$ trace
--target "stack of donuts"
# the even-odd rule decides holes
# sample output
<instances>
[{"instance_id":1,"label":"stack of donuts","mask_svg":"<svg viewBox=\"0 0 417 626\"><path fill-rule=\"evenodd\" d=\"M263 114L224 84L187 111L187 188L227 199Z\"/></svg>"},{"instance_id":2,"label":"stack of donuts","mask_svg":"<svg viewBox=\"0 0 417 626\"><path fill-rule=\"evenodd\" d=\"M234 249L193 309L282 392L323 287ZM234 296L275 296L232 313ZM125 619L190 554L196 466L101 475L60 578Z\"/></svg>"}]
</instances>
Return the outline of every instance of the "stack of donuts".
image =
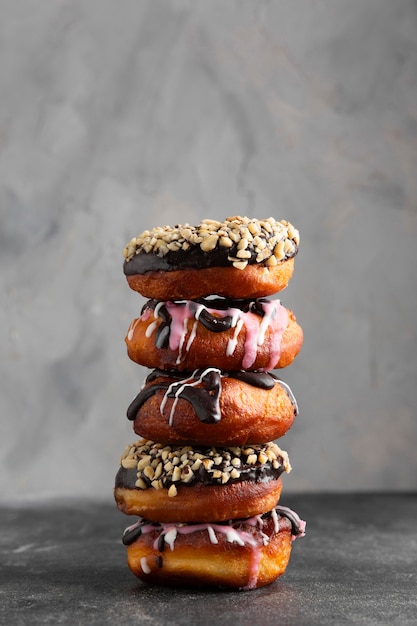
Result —
<instances>
[{"instance_id":1,"label":"stack of donuts","mask_svg":"<svg viewBox=\"0 0 417 626\"><path fill-rule=\"evenodd\" d=\"M182 225L157 227L130 240L124 251L124 270L129 286L147 299L138 318L133 320L125 338L130 359L151 371L126 412L139 439L125 448L116 477L114 493L119 510L139 518L123 532L129 567L141 580L157 584L238 589L253 589L270 583L286 571L293 539L304 534L305 524L293 510L279 504L282 487L281 475L291 470L288 454L275 443L291 427L298 411L297 403L288 385L271 372L290 365L302 347L303 333L293 313L272 296L286 287L293 273L300 234L289 222L234 216L221 222L204 218L198 226Z\"/></svg>"}]
</instances>

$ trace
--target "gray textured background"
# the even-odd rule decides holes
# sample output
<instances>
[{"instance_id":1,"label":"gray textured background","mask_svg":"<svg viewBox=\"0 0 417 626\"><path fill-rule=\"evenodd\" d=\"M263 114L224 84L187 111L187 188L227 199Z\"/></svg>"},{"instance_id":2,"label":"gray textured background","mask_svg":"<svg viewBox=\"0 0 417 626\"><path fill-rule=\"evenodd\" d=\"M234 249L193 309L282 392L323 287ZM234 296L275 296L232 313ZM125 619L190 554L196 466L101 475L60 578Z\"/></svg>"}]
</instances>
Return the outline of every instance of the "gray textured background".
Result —
<instances>
[{"instance_id":1,"label":"gray textured background","mask_svg":"<svg viewBox=\"0 0 417 626\"><path fill-rule=\"evenodd\" d=\"M293 280L280 299L295 312L305 332L305 346L293 366L279 373L293 388L302 412L280 445L289 452L294 471L285 480L285 491L416 489L417 328L417 2L409 0L145 1L129 0L0 0L0 195L1 387L0 500L80 495L109 499L119 456L135 436L124 414L147 372L127 359L124 342L126 330L143 301L127 287L122 271L122 247L145 227L239 214L290 219L300 230L302 243Z\"/></svg>"}]
</instances>

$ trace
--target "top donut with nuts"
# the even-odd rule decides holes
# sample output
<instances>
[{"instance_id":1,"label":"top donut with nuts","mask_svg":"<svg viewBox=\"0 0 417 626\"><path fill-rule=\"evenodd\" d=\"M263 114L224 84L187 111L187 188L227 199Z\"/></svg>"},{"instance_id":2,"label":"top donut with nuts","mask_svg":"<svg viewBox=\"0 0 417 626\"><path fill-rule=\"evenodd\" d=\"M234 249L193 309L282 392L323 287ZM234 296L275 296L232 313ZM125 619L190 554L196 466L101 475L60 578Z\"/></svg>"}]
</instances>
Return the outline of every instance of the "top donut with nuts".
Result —
<instances>
[{"instance_id":1,"label":"top donut with nuts","mask_svg":"<svg viewBox=\"0 0 417 626\"><path fill-rule=\"evenodd\" d=\"M158 227L144 231L138 236L131 239L124 249L125 267L125 274L143 273L154 270L192 267L196 268L230 266L243 270L247 265L260 264L271 267L295 256L298 252L299 232L292 224L285 220L277 221L273 218L261 219L236 216L227 218L222 222L210 219L203 219L198 226L182 225Z\"/></svg>"}]
</instances>

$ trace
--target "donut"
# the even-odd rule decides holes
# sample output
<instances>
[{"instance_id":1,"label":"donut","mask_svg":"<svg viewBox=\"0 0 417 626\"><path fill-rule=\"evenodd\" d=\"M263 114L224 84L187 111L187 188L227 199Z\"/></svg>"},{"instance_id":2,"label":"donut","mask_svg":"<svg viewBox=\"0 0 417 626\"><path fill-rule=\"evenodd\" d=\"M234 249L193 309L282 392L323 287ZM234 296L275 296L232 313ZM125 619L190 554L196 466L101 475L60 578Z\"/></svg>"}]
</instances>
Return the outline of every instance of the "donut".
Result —
<instances>
[{"instance_id":1,"label":"donut","mask_svg":"<svg viewBox=\"0 0 417 626\"><path fill-rule=\"evenodd\" d=\"M284 573L287 567L294 539L305 535L305 522L293 511L286 507L277 506L267 513L254 517L220 523L175 524L155 523L142 518L125 530L122 541L127 547L127 559L130 570L141 580L153 584L202 588L220 588L238 590L251 590L271 583Z\"/></svg>"},{"instance_id":2,"label":"donut","mask_svg":"<svg viewBox=\"0 0 417 626\"><path fill-rule=\"evenodd\" d=\"M207 447L171 446L142 439L127 447L122 457L115 481L114 496L119 509L129 515L137 515L156 522L216 522L259 515L272 509L278 503L282 489L281 474L291 470L288 455L273 442L247 447Z\"/></svg>"},{"instance_id":3,"label":"donut","mask_svg":"<svg viewBox=\"0 0 417 626\"><path fill-rule=\"evenodd\" d=\"M140 317L133 320L129 327L125 341L130 359L149 368L172 369L183 371L192 371L199 368L214 367L225 371L246 370L268 371L290 365L300 350L303 342L303 332L292 311L287 310L279 301L260 298L253 300L233 300L222 298L209 298L196 301L164 301L150 300L143 306Z\"/></svg>"},{"instance_id":4,"label":"donut","mask_svg":"<svg viewBox=\"0 0 417 626\"><path fill-rule=\"evenodd\" d=\"M203 219L198 226L182 225L159 227L144 231L137 237L131 239L124 249L124 270L129 286L146 298L162 300L175 299L195 299L213 294L236 298L254 298L270 295L285 288L293 274L294 258L298 251L299 233L287 220L277 221L272 217L262 220L245 217L235 216L222 221Z\"/></svg>"},{"instance_id":5,"label":"donut","mask_svg":"<svg viewBox=\"0 0 417 626\"><path fill-rule=\"evenodd\" d=\"M231 446L242 446L248 443L264 443L282 437L292 425L298 411L296 400L288 385L270 373L240 371L227 373L211 367L197 370L191 373L182 373L175 371L153 370L147 377L144 385L127 410L127 418L132 420L135 433L139 436L166 444L177 444Z\"/></svg>"}]
</instances>

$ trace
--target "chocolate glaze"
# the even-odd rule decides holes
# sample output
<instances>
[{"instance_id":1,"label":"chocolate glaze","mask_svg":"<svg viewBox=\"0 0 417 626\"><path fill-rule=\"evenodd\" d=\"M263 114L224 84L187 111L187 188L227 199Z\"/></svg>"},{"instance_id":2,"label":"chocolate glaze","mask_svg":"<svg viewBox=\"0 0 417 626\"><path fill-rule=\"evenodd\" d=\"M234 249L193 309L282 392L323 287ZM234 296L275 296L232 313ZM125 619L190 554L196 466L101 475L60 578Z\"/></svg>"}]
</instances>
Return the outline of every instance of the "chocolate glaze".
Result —
<instances>
[{"instance_id":1,"label":"chocolate glaze","mask_svg":"<svg viewBox=\"0 0 417 626\"><path fill-rule=\"evenodd\" d=\"M163 527L157 522L150 522L143 518L138 518L140 523L126 528L123 534L122 539L123 544L127 546L131 544L142 535L142 526L154 526L156 530ZM287 518L291 524L291 531L293 536L296 537L304 533L300 525L298 515L293 511L285 507L281 507L278 505L275 510L279 518ZM268 523L272 516L272 511L260 515L261 523L261 528L264 533L265 529L264 524ZM166 546L164 533L162 531L158 539L158 551L162 552ZM246 520L242 519L240 520L233 520L233 526L245 524ZM216 522L216 526L219 525L230 526L232 522L228 521L223 522ZM272 536L274 531L270 532ZM198 522L196 525L199 526Z\"/></svg>"},{"instance_id":2,"label":"chocolate glaze","mask_svg":"<svg viewBox=\"0 0 417 626\"><path fill-rule=\"evenodd\" d=\"M231 262L228 257L236 257L238 250L238 242L231 247L227 248L219 246L209 252L204 252L201 248L199 244L195 245L191 244L189 249L185 251L181 249L177 251L170 251L162 257L153 252L146 253L142 251L137 253L128 261L124 261L123 270L125 275L145 274L150 271L171 271L182 270L190 268L195 269L202 269L212 267L231 267ZM257 253L253 250L249 250L252 256L247 260L249 264L256 264ZM296 245L292 254L286 256L285 260L296 255L298 250Z\"/></svg>"},{"instance_id":3,"label":"chocolate glaze","mask_svg":"<svg viewBox=\"0 0 417 626\"><path fill-rule=\"evenodd\" d=\"M128 407L127 416L129 420L134 421L140 409L147 400L159 390L163 390L169 398L182 398L191 404L199 420L204 423L217 423L221 418L219 407L219 400L221 392L221 379L225 377L234 378L258 388L269 390L273 388L277 379L272 374L264 372L252 372L240 371L225 373L213 368L197 369L192 374L174 371L167 371L156 369L152 371L146 379L144 388L139 393ZM183 383L189 379L201 381L202 387L191 386ZM161 381L164 377L167 381ZM158 384L153 382L159 380Z\"/></svg>"},{"instance_id":4,"label":"chocolate glaze","mask_svg":"<svg viewBox=\"0 0 417 626\"><path fill-rule=\"evenodd\" d=\"M287 517L291 523L293 536L296 537L304 534L305 526L305 522L302 522L296 513L292 510L287 507L282 507L281 505L277 505L275 509L279 515ZM303 526L300 525L300 521L303 525Z\"/></svg>"},{"instance_id":5,"label":"chocolate glaze","mask_svg":"<svg viewBox=\"0 0 417 626\"><path fill-rule=\"evenodd\" d=\"M278 479L285 470L284 466L280 465L275 469L270 461L262 464L258 463L253 465L243 464L239 467L239 477L229 479L227 484L246 481L255 482L267 482ZM203 463L194 473L193 478L188 483L182 482L176 482L175 484L180 486L191 487L197 484L206 485L218 485L222 486L222 477L216 478L204 468ZM137 468L124 468L121 466L116 474L115 483L115 488L139 489L135 485L137 478ZM168 489L173 483L170 477L164 475L160 477L164 487ZM144 476L141 477L147 484L151 489L151 480ZM225 465L222 463L215 467L222 471ZM197 453L202 449L194 448Z\"/></svg>"},{"instance_id":6,"label":"chocolate glaze","mask_svg":"<svg viewBox=\"0 0 417 626\"><path fill-rule=\"evenodd\" d=\"M233 299L218 297L214 298L203 298L192 301L175 301L176 306L189 306L191 314L195 315L198 311L198 319L204 327L213 332L224 332L230 330L233 325L233 316L219 317L210 313L208 309L217 310L226 310L230 308L234 308L239 309L244 312L251 312L263 317L264 313L263 304L270 302L270 300L263 298L258 298L254 300L240 299ZM155 299L151 299L146 302L142 308L141 315L148 309L154 310L158 305L158 316L162 319L157 329L155 344L158 349L168 347L171 322L171 316L164 303ZM202 309L199 305L206 307Z\"/></svg>"}]
</instances>

